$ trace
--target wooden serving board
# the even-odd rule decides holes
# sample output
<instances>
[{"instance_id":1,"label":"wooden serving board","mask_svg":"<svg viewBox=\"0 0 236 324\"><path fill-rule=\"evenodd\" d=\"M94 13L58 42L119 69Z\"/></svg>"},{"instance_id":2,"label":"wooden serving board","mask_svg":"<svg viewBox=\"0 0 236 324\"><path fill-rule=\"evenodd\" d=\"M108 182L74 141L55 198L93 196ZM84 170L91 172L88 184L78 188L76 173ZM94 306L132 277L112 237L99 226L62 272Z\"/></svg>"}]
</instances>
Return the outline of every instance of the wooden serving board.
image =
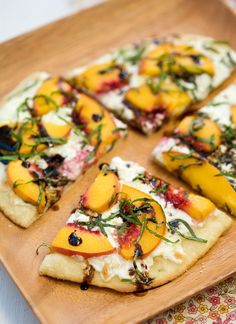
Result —
<instances>
[{"instance_id":1,"label":"wooden serving board","mask_svg":"<svg viewBox=\"0 0 236 324\"><path fill-rule=\"evenodd\" d=\"M78 284L58 281L38 275L39 266L46 252L42 250L39 256L34 253L40 242L50 242L58 230L65 222L70 212L77 204L80 196L92 181L98 171L95 165L78 181L68 188L59 203L60 209L56 211L51 210L30 228L26 230L21 229L13 224L0 213L0 259L42 323L133 323L142 321L180 302L199 291L233 274L236 269L236 221L233 226L208 254L186 273L172 282L150 291L146 295L122 294L105 289L91 288L87 291L81 291ZM233 14L219 1L193 0L114 0L72 16L0 45L0 96L4 95L22 79L34 71L45 70L55 74L64 73L75 66L84 64L111 49L154 34L161 35L175 32L205 34L220 39L228 39L236 49L236 21ZM148 138L131 130L128 138L116 145L113 151L104 157L103 161L109 162L113 156L119 155L125 159L135 160L146 167L149 171L168 180L177 181L151 161L150 155L161 134L157 133Z\"/></svg>"}]
</instances>

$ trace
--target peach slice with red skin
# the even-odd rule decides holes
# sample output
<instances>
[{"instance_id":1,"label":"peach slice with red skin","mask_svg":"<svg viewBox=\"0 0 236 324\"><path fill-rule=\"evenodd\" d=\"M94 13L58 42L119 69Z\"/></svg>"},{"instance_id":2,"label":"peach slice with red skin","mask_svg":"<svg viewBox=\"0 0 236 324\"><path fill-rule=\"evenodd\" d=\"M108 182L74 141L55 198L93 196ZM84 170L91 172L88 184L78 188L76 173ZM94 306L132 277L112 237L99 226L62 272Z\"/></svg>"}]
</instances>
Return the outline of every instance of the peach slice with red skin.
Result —
<instances>
[{"instance_id":1,"label":"peach slice with red skin","mask_svg":"<svg viewBox=\"0 0 236 324\"><path fill-rule=\"evenodd\" d=\"M37 142L35 138L36 137L39 135L39 129L36 123L34 122L30 123L29 121L24 127L21 133L22 139L22 144L19 151L20 154L27 154L33 152L31 151L40 152L46 149L47 147L47 145L43 144L37 144Z\"/></svg>"},{"instance_id":2,"label":"peach slice with red skin","mask_svg":"<svg viewBox=\"0 0 236 324\"><path fill-rule=\"evenodd\" d=\"M103 212L110 208L117 200L117 195L119 191L120 187L119 181L117 175L112 171L108 169L103 168L95 179L91 186L90 186L86 192L81 198L81 203L82 207L96 212Z\"/></svg>"},{"instance_id":3,"label":"peach slice with red skin","mask_svg":"<svg viewBox=\"0 0 236 324\"><path fill-rule=\"evenodd\" d=\"M120 243L119 254L124 258L128 260L132 259L134 257L135 249L135 244L141 230L141 226L132 224L127 228L128 234L127 232L123 234L123 238L117 239ZM147 222L147 227L156 234L161 236L165 235L166 227L166 221L164 213L160 205L156 202L150 201L150 204L153 209L154 213L153 219L157 221L158 225L152 222ZM158 245L161 241L161 238L158 237L151 233L145 228L138 243L141 248L143 253L142 256L144 257L151 253ZM122 194L125 199L129 199L133 200L142 198L149 199L153 200L151 196L135 188L131 187L127 185L122 185ZM145 217L150 219L151 215L144 212L142 216L140 216L140 220L143 221ZM139 206L145 203L145 201L137 201L133 203L135 206Z\"/></svg>"},{"instance_id":4,"label":"peach slice with red skin","mask_svg":"<svg viewBox=\"0 0 236 324\"><path fill-rule=\"evenodd\" d=\"M94 65L90 67L80 75L76 76L74 80L76 87L81 88L85 88L92 93L101 94L121 87L125 85L127 81L128 74L123 66L116 64L112 62L105 63Z\"/></svg>"},{"instance_id":5,"label":"peach slice with red skin","mask_svg":"<svg viewBox=\"0 0 236 324\"><path fill-rule=\"evenodd\" d=\"M215 150L221 143L221 131L218 125L211 119L195 115L191 115L184 118L179 124L175 130L175 134L180 135L183 139L191 144L196 150L204 152L211 152Z\"/></svg>"},{"instance_id":6,"label":"peach slice with red skin","mask_svg":"<svg viewBox=\"0 0 236 324\"><path fill-rule=\"evenodd\" d=\"M9 184L17 195L23 200L28 203L32 204L36 206L39 213L41 213L45 210L46 202L45 194L42 188L37 184L33 182L34 178L28 169L23 166L21 160L16 160L10 162L7 166L7 171L6 169L7 176L7 180Z\"/></svg>"},{"instance_id":7,"label":"peach slice with red skin","mask_svg":"<svg viewBox=\"0 0 236 324\"><path fill-rule=\"evenodd\" d=\"M71 92L72 88L69 83L57 77L44 81L42 85L37 89L36 95L34 101L34 105L33 109L36 116L41 116L48 113L49 111L54 110L59 106L63 105L65 102L66 98L63 92Z\"/></svg>"},{"instance_id":8,"label":"peach slice with red skin","mask_svg":"<svg viewBox=\"0 0 236 324\"><path fill-rule=\"evenodd\" d=\"M148 113L155 111L165 111L166 115L174 116L178 116L182 114L191 102L190 96L185 92L184 92L173 83L171 82L163 82L161 87L159 91L155 93L151 90L150 86L146 84L139 86L141 87L133 88L129 89L126 93L124 99L134 107L140 110Z\"/></svg>"},{"instance_id":9,"label":"peach slice with red skin","mask_svg":"<svg viewBox=\"0 0 236 324\"><path fill-rule=\"evenodd\" d=\"M168 73L170 71L175 74L180 75L193 74L193 75L197 74L206 73L210 75L214 75L214 65L212 61L206 56L197 50L189 46L182 44L178 45L170 44L161 44L151 51L141 60L139 68L139 72L142 74L147 75L152 77L160 75L163 71Z\"/></svg>"},{"instance_id":10,"label":"peach slice with red skin","mask_svg":"<svg viewBox=\"0 0 236 324\"><path fill-rule=\"evenodd\" d=\"M180 152L172 151L162 152L163 162L166 167L170 172L174 172L178 174L182 179L188 183L195 189L204 195L208 198L219 207L224 209L234 215L236 215L236 193L230 183L219 171L219 170L207 161L197 157L190 157L186 154Z\"/></svg>"},{"instance_id":11,"label":"peach slice with red skin","mask_svg":"<svg viewBox=\"0 0 236 324\"><path fill-rule=\"evenodd\" d=\"M176 187L172 185L169 185L167 190L165 193L165 198L173 204L175 208L178 208L184 211L192 217L198 221L202 221L208 217L215 208L215 205L209 200L201 196L191 193L190 193L183 188L181 187Z\"/></svg>"},{"instance_id":12,"label":"peach slice with red skin","mask_svg":"<svg viewBox=\"0 0 236 324\"><path fill-rule=\"evenodd\" d=\"M61 229L57 234L52 243L51 248L52 252L56 252L70 256L73 255L77 255L81 256L85 258L96 257L113 253L115 249L108 240L101 232L97 231L91 231L86 229L82 227L78 227L72 224L69 224ZM69 243L69 236L74 232L81 240L81 244L74 246Z\"/></svg>"},{"instance_id":13,"label":"peach slice with red skin","mask_svg":"<svg viewBox=\"0 0 236 324\"><path fill-rule=\"evenodd\" d=\"M189 200L189 204L185 205L183 208L183 210L193 218L200 222L205 220L215 209L216 208L214 204L208 199L207 199L204 197L191 193L189 193L188 200Z\"/></svg>"},{"instance_id":14,"label":"peach slice with red skin","mask_svg":"<svg viewBox=\"0 0 236 324\"><path fill-rule=\"evenodd\" d=\"M97 158L105 152L107 147L113 144L113 142L117 140L120 136L118 132L116 132L116 126L114 121L111 115L106 111L102 105L92 98L87 95L81 93L74 113L75 115L75 119L82 123L84 125L84 129L89 135L91 144L95 146L99 144L97 152ZM97 142L100 140L100 143Z\"/></svg>"}]
</instances>

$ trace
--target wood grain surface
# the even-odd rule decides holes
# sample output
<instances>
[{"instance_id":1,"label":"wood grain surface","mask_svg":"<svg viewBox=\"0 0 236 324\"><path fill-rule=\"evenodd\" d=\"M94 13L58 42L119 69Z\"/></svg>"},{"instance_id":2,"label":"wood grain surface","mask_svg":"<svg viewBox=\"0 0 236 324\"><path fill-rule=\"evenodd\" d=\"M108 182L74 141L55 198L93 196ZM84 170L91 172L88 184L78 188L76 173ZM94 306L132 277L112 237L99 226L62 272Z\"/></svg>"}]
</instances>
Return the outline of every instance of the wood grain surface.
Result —
<instances>
[{"instance_id":1,"label":"wood grain surface","mask_svg":"<svg viewBox=\"0 0 236 324\"><path fill-rule=\"evenodd\" d=\"M146 295L122 294L105 289L91 288L87 291L81 291L77 284L57 281L49 278L38 276L38 268L46 252L42 250L39 256L34 253L40 242L50 242L58 230L65 222L70 212L77 204L80 196L92 181L97 172L97 166L93 166L85 175L82 180L76 182L68 188L59 203L60 208L57 212L51 210L30 228L25 230L16 227L0 213L0 259L32 307L42 323L133 323L147 319L164 310L169 308L197 292L231 275L236 269L236 239L235 235L236 221L231 228L219 241L214 248L189 271L174 281L156 289L149 291ZM110 49L153 34L165 34L178 32L203 34L222 39L228 39L236 49L236 21L233 14L220 2L201 0L114 0L52 24L0 45L0 97L5 94L28 74L38 70L47 70L52 73L63 73L76 66L84 64ZM112 151L102 159L109 162L113 156L119 155L125 159L135 160L146 167L149 171L170 181L172 177L151 161L150 154L162 132L157 133L148 138L131 130L127 139L118 143Z\"/></svg>"}]
</instances>

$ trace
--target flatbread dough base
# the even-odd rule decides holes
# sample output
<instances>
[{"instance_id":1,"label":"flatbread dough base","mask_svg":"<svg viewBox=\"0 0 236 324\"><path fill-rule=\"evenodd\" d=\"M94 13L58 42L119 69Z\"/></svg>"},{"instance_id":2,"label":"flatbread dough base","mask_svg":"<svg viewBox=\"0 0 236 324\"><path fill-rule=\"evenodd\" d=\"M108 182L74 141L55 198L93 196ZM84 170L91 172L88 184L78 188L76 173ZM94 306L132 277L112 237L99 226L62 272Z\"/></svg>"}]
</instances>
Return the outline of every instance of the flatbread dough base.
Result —
<instances>
[{"instance_id":1,"label":"flatbread dough base","mask_svg":"<svg viewBox=\"0 0 236 324\"><path fill-rule=\"evenodd\" d=\"M41 215L37 211L36 207L30 204L24 202L23 199L20 203L20 199L14 192L7 184L3 183L0 187L0 209L4 214L7 217L13 222L18 225L24 228L27 228L38 219ZM32 81L39 77L42 72L37 72L30 75L25 79L20 82L17 86L2 99L0 103L0 111L4 106L7 101L9 96L13 95L19 91L26 86L29 81Z\"/></svg>"},{"instance_id":2,"label":"flatbread dough base","mask_svg":"<svg viewBox=\"0 0 236 324\"><path fill-rule=\"evenodd\" d=\"M161 256L155 257L153 266L149 269L149 274L151 278L155 278L150 286L144 288L148 289L162 285L174 279L182 274L195 263L199 259L208 252L209 249L217 242L219 238L230 226L232 222L231 218L228 215L216 209L210 217L206 221L203 227L194 228L195 233L200 237L207 238L208 242L206 243L201 243L183 239L182 245L186 255L182 264L177 264L168 260ZM82 283L84 279L84 272L83 272L87 265L86 261L81 261L77 258L64 255L57 253L51 253L44 258L40 268L40 274L59 279ZM96 286L110 288L122 292L132 292L136 290L136 286L126 282L122 282L118 276L113 277L109 280L105 281L99 272L95 271L94 276L90 284Z\"/></svg>"},{"instance_id":3,"label":"flatbread dough base","mask_svg":"<svg viewBox=\"0 0 236 324\"><path fill-rule=\"evenodd\" d=\"M24 228L28 228L29 226L41 216L37 211L36 207L21 200L7 184L4 184L0 186L0 210L2 210L5 216L6 216L12 221L16 224Z\"/></svg>"}]
</instances>

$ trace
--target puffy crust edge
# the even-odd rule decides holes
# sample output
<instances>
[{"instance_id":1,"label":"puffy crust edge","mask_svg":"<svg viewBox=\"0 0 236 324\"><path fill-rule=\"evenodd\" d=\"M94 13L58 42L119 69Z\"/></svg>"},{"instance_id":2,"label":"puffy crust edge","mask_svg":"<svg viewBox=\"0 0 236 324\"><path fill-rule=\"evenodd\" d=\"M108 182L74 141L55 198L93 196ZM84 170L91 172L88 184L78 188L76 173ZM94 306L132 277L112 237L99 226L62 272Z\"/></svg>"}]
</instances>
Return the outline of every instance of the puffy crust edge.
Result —
<instances>
[{"instance_id":1,"label":"puffy crust edge","mask_svg":"<svg viewBox=\"0 0 236 324\"><path fill-rule=\"evenodd\" d=\"M230 217L224 213L216 209L210 217L206 221L203 227L193 228L198 236L207 238L208 242L205 244L183 239L182 244L184 250L186 254L184 261L180 264L178 264L168 260L161 256L155 257L153 266L149 270L150 277L154 279L151 285L146 288L148 289L162 285L174 279L184 273L188 269L210 250L213 245L217 242L219 238L230 226L232 221ZM57 253L50 253L44 259L39 269L40 274L52 277L58 279L67 280L79 283L83 283L84 276L83 272L87 265L86 261L82 261L78 258L68 256ZM122 292L132 292L136 290L136 286L126 282L122 282L118 276L113 277L106 282L100 273L95 270L94 276L90 284L95 286L109 288Z\"/></svg>"}]
</instances>

